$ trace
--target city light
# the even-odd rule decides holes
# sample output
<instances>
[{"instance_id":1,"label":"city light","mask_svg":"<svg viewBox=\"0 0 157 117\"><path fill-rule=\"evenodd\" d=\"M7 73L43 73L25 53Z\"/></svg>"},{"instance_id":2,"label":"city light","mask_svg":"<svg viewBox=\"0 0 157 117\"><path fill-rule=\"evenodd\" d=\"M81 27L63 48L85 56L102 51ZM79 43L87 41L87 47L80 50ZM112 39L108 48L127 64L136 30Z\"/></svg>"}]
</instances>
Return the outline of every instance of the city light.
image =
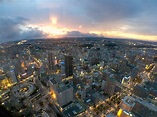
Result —
<instances>
[{"instance_id":1,"label":"city light","mask_svg":"<svg viewBox=\"0 0 157 117\"><path fill-rule=\"evenodd\" d=\"M52 98L52 99L56 99L56 95L53 91L51 92L50 93L50 94Z\"/></svg>"},{"instance_id":2,"label":"city light","mask_svg":"<svg viewBox=\"0 0 157 117\"><path fill-rule=\"evenodd\" d=\"M118 117L120 117L123 111L124 110L120 109L119 110L117 114Z\"/></svg>"}]
</instances>

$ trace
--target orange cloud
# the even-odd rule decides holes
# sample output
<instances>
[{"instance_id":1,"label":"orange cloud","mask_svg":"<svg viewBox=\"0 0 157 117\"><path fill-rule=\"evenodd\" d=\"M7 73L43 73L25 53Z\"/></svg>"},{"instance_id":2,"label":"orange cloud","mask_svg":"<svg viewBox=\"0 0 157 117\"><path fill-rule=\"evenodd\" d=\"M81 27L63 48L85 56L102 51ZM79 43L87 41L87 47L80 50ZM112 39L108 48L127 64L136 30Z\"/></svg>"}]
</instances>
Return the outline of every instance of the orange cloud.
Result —
<instances>
[{"instance_id":1,"label":"orange cloud","mask_svg":"<svg viewBox=\"0 0 157 117\"><path fill-rule=\"evenodd\" d=\"M155 36L143 35L137 34L127 33L120 31L103 31L105 32L97 31L90 31L90 33L94 33L105 37L118 38L124 38L137 39L144 40L153 41L157 41L157 36L153 35Z\"/></svg>"}]
</instances>

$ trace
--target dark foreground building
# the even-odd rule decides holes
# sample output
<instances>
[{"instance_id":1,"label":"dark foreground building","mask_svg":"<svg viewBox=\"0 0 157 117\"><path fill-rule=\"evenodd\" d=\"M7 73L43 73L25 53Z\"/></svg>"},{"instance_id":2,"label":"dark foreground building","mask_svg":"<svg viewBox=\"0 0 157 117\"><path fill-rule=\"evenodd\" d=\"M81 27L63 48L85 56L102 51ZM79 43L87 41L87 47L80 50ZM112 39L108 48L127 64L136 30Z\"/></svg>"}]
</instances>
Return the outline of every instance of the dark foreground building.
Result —
<instances>
[{"instance_id":1,"label":"dark foreground building","mask_svg":"<svg viewBox=\"0 0 157 117\"><path fill-rule=\"evenodd\" d=\"M73 57L71 56L65 56L65 71L66 77L74 75L73 74Z\"/></svg>"}]
</instances>

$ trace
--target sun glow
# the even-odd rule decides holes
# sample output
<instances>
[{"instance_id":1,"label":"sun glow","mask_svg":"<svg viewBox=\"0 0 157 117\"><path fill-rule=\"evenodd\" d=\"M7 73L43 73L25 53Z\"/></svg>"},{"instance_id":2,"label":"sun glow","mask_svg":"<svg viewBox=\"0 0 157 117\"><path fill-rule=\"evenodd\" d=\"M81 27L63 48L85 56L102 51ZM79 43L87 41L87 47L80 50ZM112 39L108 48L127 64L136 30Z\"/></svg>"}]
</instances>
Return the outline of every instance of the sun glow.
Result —
<instances>
[{"instance_id":1,"label":"sun glow","mask_svg":"<svg viewBox=\"0 0 157 117\"><path fill-rule=\"evenodd\" d=\"M51 25L53 24L40 25L42 26L34 25L30 24L29 26L28 24L28 27L37 28L43 31L43 32L48 34L48 37L46 38L57 37L64 36L69 30L70 29L64 28L59 28L55 26Z\"/></svg>"},{"instance_id":2,"label":"sun glow","mask_svg":"<svg viewBox=\"0 0 157 117\"><path fill-rule=\"evenodd\" d=\"M49 38L56 37L54 38L62 37L66 35L68 31L71 31L71 29L66 28L62 28L61 26L61 28L56 26L57 22L57 18L53 17L52 16L51 21L53 21L47 24L41 25L31 25L33 24L28 25L28 27L37 28L38 28L43 31L43 32L48 34L47 38ZM116 31L89 31L89 33L91 33L92 35L92 33L96 34L100 36L112 38L123 38L138 39L144 40L155 41L157 40L157 36L141 35L140 34L126 33L122 31L118 31L114 30ZM79 27L80 28L82 28L81 24ZM124 31L125 29L125 27L121 27L123 28Z\"/></svg>"},{"instance_id":3,"label":"sun glow","mask_svg":"<svg viewBox=\"0 0 157 117\"><path fill-rule=\"evenodd\" d=\"M101 36L115 38L125 38L136 39L147 40L152 41L156 41L157 40L157 36L142 35L138 34L127 33L120 31L106 31L102 32L96 31L91 31L88 33L93 33L97 34Z\"/></svg>"},{"instance_id":4,"label":"sun glow","mask_svg":"<svg viewBox=\"0 0 157 117\"><path fill-rule=\"evenodd\" d=\"M44 31L44 32L49 34L49 37L57 36L61 36L66 34L68 30L69 29L64 28L60 28L49 26L44 26L39 28Z\"/></svg>"},{"instance_id":5,"label":"sun glow","mask_svg":"<svg viewBox=\"0 0 157 117\"><path fill-rule=\"evenodd\" d=\"M58 18L56 17L51 17L50 20L51 18L51 23L54 25L56 25L58 21Z\"/></svg>"}]
</instances>

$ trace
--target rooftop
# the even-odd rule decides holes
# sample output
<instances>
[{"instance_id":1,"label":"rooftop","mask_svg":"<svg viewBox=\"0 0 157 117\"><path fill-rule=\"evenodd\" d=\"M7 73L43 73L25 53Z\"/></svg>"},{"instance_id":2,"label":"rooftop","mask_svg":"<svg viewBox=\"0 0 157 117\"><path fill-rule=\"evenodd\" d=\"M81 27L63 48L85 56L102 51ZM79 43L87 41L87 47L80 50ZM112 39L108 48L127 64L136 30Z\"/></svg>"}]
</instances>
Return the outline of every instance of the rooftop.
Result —
<instances>
[{"instance_id":1,"label":"rooftop","mask_svg":"<svg viewBox=\"0 0 157 117\"><path fill-rule=\"evenodd\" d=\"M65 85L60 87L57 89L58 94L59 93L60 93L72 87L69 85Z\"/></svg>"},{"instance_id":2,"label":"rooftop","mask_svg":"<svg viewBox=\"0 0 157 117\"><path fill-rule=\"evenodd\" d=\"M85 111L84 107L79 103L74 103L64 108L63 112L66 117L72 117L77 115L83 112L84 111Z\"/></svg>"},{"instance_id":3,"label":"rooftop","mask_svg":"<svg viewBox=\"0 0 157 117\"><path fill-rule=\"evenodd\" d=\"M52 79L49 81L53 84L54 84L58 83L53 79Z\"/></svg>"},{"instance_id":4,"label":"rooftop","mask_svg":"<svg viewBox=\"0 0 157 117\"><path fill-rule=\"evenodd\" d=\"M128 105L133 106L135 105L135 99L132 97L125 96L123 100L123 104L124 103Z\"/></svg>"}]
</instances>

